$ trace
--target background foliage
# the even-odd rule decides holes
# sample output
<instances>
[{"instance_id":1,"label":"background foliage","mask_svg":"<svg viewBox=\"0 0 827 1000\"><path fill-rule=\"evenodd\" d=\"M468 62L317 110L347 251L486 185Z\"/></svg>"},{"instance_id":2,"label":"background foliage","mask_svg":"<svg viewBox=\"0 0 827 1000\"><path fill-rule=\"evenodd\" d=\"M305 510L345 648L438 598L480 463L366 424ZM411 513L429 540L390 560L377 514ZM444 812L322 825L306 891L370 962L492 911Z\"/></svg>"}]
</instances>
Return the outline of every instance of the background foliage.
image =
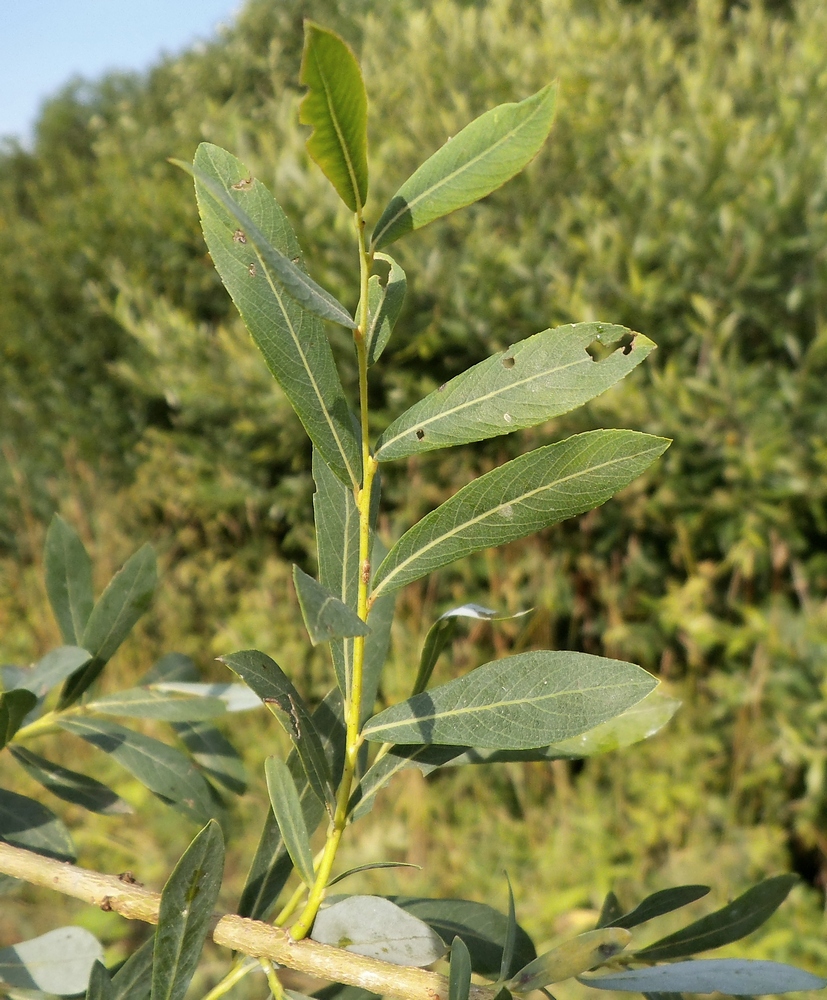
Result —
<instances>
[{"instance_id":1,"label":"background foliage","mask_svg":"<svg viewBox=\"0 0 827 1000\"><path fill-rule=\"evenodd\" d=\"M310 451L304 433L259 359L204 250L189 181L166 163L168 155L188 160L202 138L233 150L278 195L321 282L341 297L355 275L346 214L308 159L296 127L303 15L342 31L359 53L369 93L373 212L424 157L474 116L497 102L522 99L556 76L562 88L552 140L527 172L477 206L433 226L397 248L410 290L373 402L386 419L470 364L548 325L593 319L623 323L652 337L660 348L632 377L580 411L526 434L533 445L597 426L632 427L676 440L655 469L600 511L442 574L435 586L407 588L388 681L402 695L429 623L449 604L472 600L513 612L534 605L535 614L496 627L481 623L453 649L457 672L496 654L547 644L636 660L666 679L686 707L655 741L584 766L509 765L488 774L451 773L426 782L414 773L363 847L428 865L422 873L392 876L402 891L464 892L497 904L504 865L521 891L521 914L540 944L593 919L592 910L612 884L630 905L648 888L710 879L722 897L767 872L796 869L806 881L750 954L827 967L820 906L827 872L825 667L827 663L827 451L825 447L827 135L823 112L827 10L815 0L787 4L576 0L348 4L345 0L252 0L217 42L155 67L147 76L72 83L43 109L32 150L7 145L0 155L0 424L4 461L0 462L0 659L31 661L57 638L38 584L43 525L58 508L98 555L99 587L137 544L150 538L163 554L162 590L136 639L118 653L122 678L173 648L192 655L208 675L222 676L212 656L247 645L277 652L312 696L324 693L329 667L301 633L288 560L312 567ZM388 467L384 494L406 524L521 447L517 438ZM154 844L116 818L78 837L81 859L161 878L193 832L149 806ZM229 879L243 880L256 833L228 861ZM331 332L347 386L355 377L338 331ZM23 900L3 918L18 924L37 920ZM237 822L266 800L260 780Z\"/></svg>"}]
</instances>

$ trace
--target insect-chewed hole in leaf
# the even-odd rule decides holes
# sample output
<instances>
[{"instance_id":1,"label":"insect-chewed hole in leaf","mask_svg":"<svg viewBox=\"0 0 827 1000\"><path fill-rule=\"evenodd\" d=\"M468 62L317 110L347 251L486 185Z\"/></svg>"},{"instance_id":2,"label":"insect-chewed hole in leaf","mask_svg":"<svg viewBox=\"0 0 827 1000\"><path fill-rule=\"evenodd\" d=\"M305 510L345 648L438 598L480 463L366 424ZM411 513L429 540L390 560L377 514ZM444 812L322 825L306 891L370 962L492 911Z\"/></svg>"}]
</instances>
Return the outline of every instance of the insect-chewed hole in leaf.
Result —
<instances>
[{"instance_id":1,"label":"insect-chewed hole in leaf","mask_svg":"<svg viewBox=\"0 0 827 1000\"><path fill-rule=\"evenodd\" d=\"M502 365L507 368L512 368L515 366L516 360L513 356L506 356L502 358Z\"/></svg>"},{"instance_id":2,"label":"insect-chewed hole in leaf","mask_svg":"<svg viewBox=\"0 0 827 1000\"><path fill-rule=\"evenodd\" d=\"M236 229L232 237L234 242L242 244L247 244L247 237L241 229Z\"/></svg>"},{"instance_id":3,"label":"insect-chewed hole in leaf","mask_svg":"<svg viewBox=\"0 0 827 1000\"><path fill-rule=\"evenodd\" d=\"M238 191L248 190L252 186L253 180L252 176L248 176L248 177L241 180L231 186L233 190L240 190Z\"/></svg>"},{"instance_id":4,"label":"insect-chewed hole in leaf","mask_svg":"<svg viewBox=\"0 0 827 1000\"><path fill-rule=\"evenodd\" d=\"M416 430L416 436L418 440L420 440L424 439L425 435L424 429L420 428Z\"/></svg>"},{"instance_id":5,"label":"insect-chewed hole in leaf","mask_svg":"<svg viewBox=\"0 0 827 1000\"><path fill-rule=\"evenodd\" d=\"M629 332L622 335L620 338L604 343L599 337L592 341L585 349L594 362L598 362L602 361L620 349L625 356L632 352L636 334Z\"/></svg>"}]
</instances>

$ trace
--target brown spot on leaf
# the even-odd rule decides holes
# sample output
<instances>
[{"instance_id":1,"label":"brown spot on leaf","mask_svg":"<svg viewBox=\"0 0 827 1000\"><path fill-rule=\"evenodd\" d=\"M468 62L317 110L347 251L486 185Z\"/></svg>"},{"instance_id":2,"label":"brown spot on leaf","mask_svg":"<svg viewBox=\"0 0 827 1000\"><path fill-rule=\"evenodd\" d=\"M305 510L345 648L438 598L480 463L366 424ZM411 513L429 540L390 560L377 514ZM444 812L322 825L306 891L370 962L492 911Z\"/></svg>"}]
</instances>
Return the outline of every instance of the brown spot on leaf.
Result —
<instances>
[{"instance_id":1,"label":"brown spot on leaf","mask_svg":"<svg viewBox=\"0 0 827 1000\"><path fill-rule=\"evenodd\" d=\"M423 429L419 428L415 432L417 439L421 441L425 437L425 433Z\"/></svg>"},{"instance_id":2,"label":"brown spot on leaf","mask_svg":"<svg viewBox=\"0 0 827 1000\"><path fill-rule=\"evenodd\" d=\"M253 183L253 179L252 176L247 176L249 177L243 179L236 183L232 185L232 190L240 190L242 191L250 189Z\"/></svg>"},{"instance_id":3,"label":"brown spot on leaf","mask_svg":"<svg viewBox=\"0 0 827 1000\"><path fill-rule=\"evenodd\" d=\"M234 242L242 244L246 244L247 240L246 236L241 229L236 229L232 237Z\"/></svg>"}]
</instances>

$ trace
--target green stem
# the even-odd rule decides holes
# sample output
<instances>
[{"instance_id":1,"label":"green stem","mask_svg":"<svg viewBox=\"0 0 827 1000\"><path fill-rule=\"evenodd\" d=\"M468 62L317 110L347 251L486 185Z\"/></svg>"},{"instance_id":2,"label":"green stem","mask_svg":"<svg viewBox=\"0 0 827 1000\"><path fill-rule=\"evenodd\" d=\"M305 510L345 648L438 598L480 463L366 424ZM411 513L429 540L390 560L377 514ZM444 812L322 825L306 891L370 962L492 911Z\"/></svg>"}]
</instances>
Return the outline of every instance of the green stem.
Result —
<instances>
[{"instance_id":1,"label":"green stem","mask_svg":"<svg viewBox=\"0 0 827 1000\"><path fill-rule=\"evenodd\" d=\"M363 636L356 636L353 643L353 658L348 700L345 707L346 735L345 761L333 819L304 909L291 928L292 937L299 941L308 934L325 894L342 835L347 825L349 803L356 773L360 738L365 640ZM359 246L361 291L359 325L354 334L358 365L363 476L361 488L356 491L356 502L359 515L359 573L357 613L366 622L369 608L369 587L371 574L370 555L371 532L370 526L371 493L378 465L370 451L368 416L367 352L365 338L368 327L368 287L372 258L365 245L364 232L365 224L360 212L355 217Z\"/></svg>"},{"instance_id":2,"label":"green stem","mask_svg":"<svg viewBox=\"0 0 827 1000\"><path fill-rule=\"evenodd\" d=\"M255 960L251 960L245 957L237 962L218 984L206 994L203 1000L219 1000L234 986L249 973L259 967L259 963Z\"/></svg>"}]
</instances>

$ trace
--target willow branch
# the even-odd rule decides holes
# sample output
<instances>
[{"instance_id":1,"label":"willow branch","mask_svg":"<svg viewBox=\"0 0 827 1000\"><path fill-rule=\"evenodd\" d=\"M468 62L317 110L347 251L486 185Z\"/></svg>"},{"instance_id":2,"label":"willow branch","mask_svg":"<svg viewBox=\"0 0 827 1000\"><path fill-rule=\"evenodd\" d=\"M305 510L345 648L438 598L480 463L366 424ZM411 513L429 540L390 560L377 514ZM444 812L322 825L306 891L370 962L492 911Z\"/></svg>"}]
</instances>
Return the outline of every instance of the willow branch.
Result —
<instances>
[{"instance_id":1,"label":"willow branch","mask_svg":"<svg viewBox=\"0 0 827 1000\"><path fill-rule=\"evenodd\" d=\"M445 977L422 969L402 967L357 955L306 939L297 942L289 932L260 921L227 914L213 917L212 939L217 944L256 958L265 958L281 966L323 979L362 988L378 994L396 997L402 1000L448 1000L448 982ZM0 872L81 900L105 910L116 912L127 918L157 925L161 895L136 884L131 875L111 876L50 859L0 842ZM497 989L490 987L471 985L470 1000L494 1000Z\"/></svg>"}]
</instances>

